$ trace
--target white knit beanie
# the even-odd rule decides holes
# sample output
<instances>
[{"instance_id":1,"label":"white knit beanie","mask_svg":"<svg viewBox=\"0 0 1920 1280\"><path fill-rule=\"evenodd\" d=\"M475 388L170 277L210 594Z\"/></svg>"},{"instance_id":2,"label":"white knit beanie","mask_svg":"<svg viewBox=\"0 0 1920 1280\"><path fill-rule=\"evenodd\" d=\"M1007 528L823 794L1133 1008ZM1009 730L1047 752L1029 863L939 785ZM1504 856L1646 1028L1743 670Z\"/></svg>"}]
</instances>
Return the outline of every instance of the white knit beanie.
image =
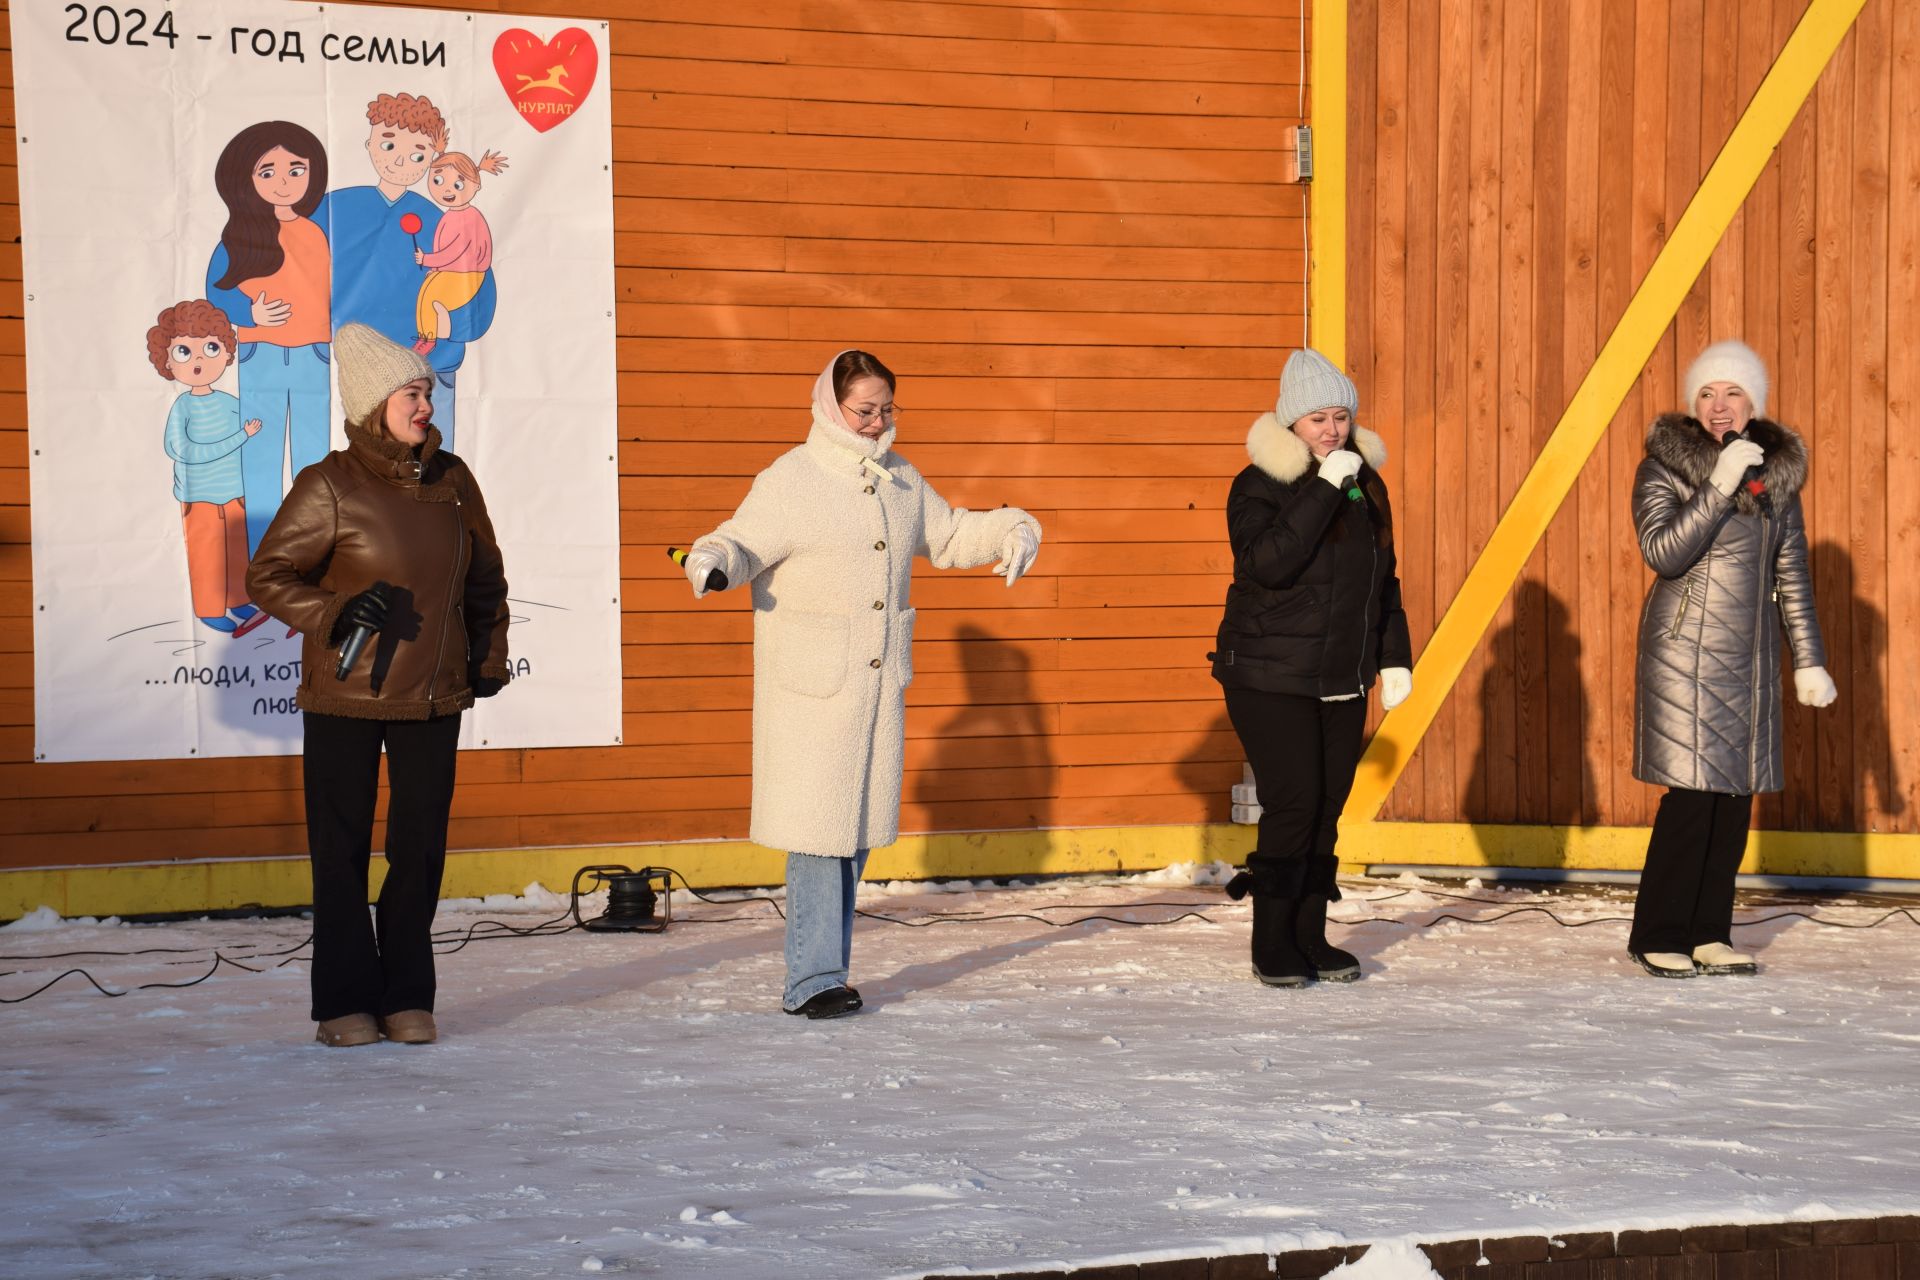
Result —
<instances>
[{"instance_id":1,"label":"white knit beanie","mask_svg":"<svg viewBox=\"0 0 1920 1280\"><path fill-rule=\"evenodd\" d=\"M421 355L388 339L364 324L352 323L341 326L334 335L332 353L347 422L361 424L395 391L413 380L433 378L431 367Z\"/></svg>"},{"instance_id":2,"label":"white knit beanie","mask_svg":"<svg viewBox=\"0 0 1920 1280\"><path fill-rule=\"evenodd\" d=\"M1737 340L1725 340L1709 346L1688 366L1683 389L1688 401L1689 411L1701 388L1713 382L1728 382L1740 387L1752 402L1755 417L1765 417L1769 382L1766 369L1760 357L1747 345Z\"/></svg>"},{"instance_id":3,"label":"white knit beanie","mask_svg":"<svg viewBox=\"0 0 1920 1280\"><path fill-rule=\"evenodd\" d=\"M1357 387L1330 360L1312 348L1301 348L1290 355L1282 373L1279 393L1274 412L1278 421L1286 427L1317 410L1343 406L1351 414L1358 415Z\"/></svg>"}]
</instances>

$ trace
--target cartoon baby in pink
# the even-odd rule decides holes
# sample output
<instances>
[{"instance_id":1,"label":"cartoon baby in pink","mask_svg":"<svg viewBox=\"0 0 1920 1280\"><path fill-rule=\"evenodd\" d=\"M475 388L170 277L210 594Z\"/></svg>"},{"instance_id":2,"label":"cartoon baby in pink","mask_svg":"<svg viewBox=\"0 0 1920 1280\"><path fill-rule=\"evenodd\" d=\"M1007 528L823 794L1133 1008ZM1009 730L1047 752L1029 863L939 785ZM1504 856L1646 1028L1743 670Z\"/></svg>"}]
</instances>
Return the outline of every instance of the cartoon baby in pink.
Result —
<instances>
[{"instance_id":1,"label":"cartoon baby in pink","mask_svg":"<svg viewBox=\"0 0 1920 1280\"><path fill-rule=\"evenodd\" d=\"M432 252L414 251L417 264L430 268L419 290L416 311L418 337L413 350L425 356L449 331L449 313L472 300L482 286L492 262L493 244L490 228L480 210L471 204L481 189L481 173L503 173L507 166L506 157L488 150L477 163L461 152L447 152L435 158L430 167L428 196L443 212L436 229Z\"/></svg>"}]
</instances>

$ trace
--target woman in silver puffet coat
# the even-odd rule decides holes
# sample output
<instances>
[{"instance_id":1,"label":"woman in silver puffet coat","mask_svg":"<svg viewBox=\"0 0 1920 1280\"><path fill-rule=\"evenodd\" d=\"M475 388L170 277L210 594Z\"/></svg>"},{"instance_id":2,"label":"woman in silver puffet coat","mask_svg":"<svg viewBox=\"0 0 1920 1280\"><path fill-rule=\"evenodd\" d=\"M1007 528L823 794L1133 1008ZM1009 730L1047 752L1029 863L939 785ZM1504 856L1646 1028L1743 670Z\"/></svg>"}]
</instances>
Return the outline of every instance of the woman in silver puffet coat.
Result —
<instances>
[{"instance_id":1,"label":"woman in silver puffet coat","mask_svg":"<svg viewBox=\"0 0 1920 1280\"><path fill-rule=\"evenodd\" d=\"M1767 375L1758 357L1740 342L1722 342L1706 349L1687 373L1691 413L1665 415L1651 424L1633 492L1633 515L1642 556L1657 575L1643 607L1637 643L1634 776L1669 789L1655 817L1628 950L1648 972L1665 977L1755 972L1755 963L1730 946L1734 882L1747 841L1753 795L1783 788L1780 647L1783 630L1793 658L1797 696L1807 705L1826 706L1835 697L1815 609L1800 496L1810 470L1807 449L1798 433L1764 418Z\"/></svg>"}]
</instances>

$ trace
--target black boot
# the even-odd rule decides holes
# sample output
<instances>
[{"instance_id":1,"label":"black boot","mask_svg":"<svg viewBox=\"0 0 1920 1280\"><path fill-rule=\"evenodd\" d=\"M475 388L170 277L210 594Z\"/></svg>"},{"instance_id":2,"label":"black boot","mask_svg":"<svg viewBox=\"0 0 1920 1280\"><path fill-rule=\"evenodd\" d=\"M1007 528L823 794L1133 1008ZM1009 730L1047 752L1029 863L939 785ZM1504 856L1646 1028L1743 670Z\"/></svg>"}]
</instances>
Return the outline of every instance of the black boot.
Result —
<instances>
[{"instance_id":1,"label":"black boot","mask_svg":"<svg viewBox=\"0 0 1920 1280\"><path fill-rule=\"evenodd\" d=\"M1295 920L1296 944L1307 958L1316 977L1325 981L1350 982L1360 979L1361 971L1358 959L1350 953L1329 944L1326 937L1326 921L1329 902L1340 897L1337 881L1338 857L1315 855L1308 866Z\"/></svg>"},{"instance_id":2,"label":"black boot","mask_svg":"<svg viewBox=\"0 0 1920 1280\"><path fill-rule=\"evenodd\" d=\"M1256 855L1249 859L1249 870L1236 876L1225 888L1234 899L1252 894L1253 916L1251 953L1253 974L1260 982L1273 987L1302 987L1312 980L1315 968L1296 942L1296 918L1299 910L1304 861L1298 858L1265 860Z\"/></svg>"}]
</instances>

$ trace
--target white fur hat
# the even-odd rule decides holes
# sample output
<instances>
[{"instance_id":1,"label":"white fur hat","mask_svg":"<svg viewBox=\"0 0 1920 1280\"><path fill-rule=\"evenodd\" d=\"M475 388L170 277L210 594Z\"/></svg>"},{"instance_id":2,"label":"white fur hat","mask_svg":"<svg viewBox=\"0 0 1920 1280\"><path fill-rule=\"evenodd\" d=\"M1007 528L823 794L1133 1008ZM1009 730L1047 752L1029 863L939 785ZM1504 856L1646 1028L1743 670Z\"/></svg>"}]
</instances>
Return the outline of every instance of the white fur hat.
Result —
<instances>
[{"instance_id":1,"label":"white fur hat","mask_svg":"<svg viewBox=\"0 0 1920 1280\"><path fill-rule=\"evenodd\" d=\"M1739 386L1750 397L1756 417L1765 417L1769 383L1766 368L1759 356L1747 345L1737 340L1725 340L1709 346L1689 365L1682 388L1690 405L1702 387L1715 382L1727 382Z\"/></svg>"},{"instance_id":2,"label":"white fur hat","mask_svg":"<svg viewBox=\"0 0 1920 1280\"><path fill-rule=\"evenodd\" d=\"M433 376L430 365L419 354L388 339L366 325L351 323L341 326L334 336L332 354L347 422L363 423L392 393L412 381Z\"/></svg>"},{"instance_id":3,"label":"white fur hat","mask_svg":"<svg viewBox=\"0 0 1920 1280\"><path fill-rule=\"evenodd\" d=\"M1290 355L1282 373L1279 393L1274 412L1281 426L1288 426L1305 416L1321 409L1343 407L1356 416L1358 411L1357 389L1338 367L1320 353L1310 348L1301 348Z\"/></svg>"}]
</instances>

